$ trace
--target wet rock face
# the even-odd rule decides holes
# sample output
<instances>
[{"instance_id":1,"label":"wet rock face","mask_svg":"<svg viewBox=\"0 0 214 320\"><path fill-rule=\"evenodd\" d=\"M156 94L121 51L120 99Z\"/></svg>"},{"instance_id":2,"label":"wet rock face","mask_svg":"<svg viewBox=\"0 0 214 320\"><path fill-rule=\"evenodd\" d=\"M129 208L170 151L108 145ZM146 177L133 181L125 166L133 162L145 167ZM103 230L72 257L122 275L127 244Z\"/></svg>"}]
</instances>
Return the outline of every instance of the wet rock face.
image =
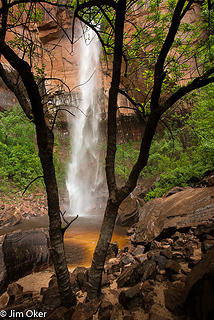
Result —
<instances>
[{"instance_id":1,"label":"wet rock face","mask_svg":"<svg viewBox=\"0 0 214 320\"><path fill-rule=\"evenodd\" d=\"M50 261L49 245L48 244L49 241L46 233L40 230L30 230L32 231L15 232L1 237L2 242L0 245L0 293L1 293L5 290L5 286L7 286L10 282L18 280L19 278L31 273L33 271L37 271L43 266L47 266Z\"/></svg>"},{"instance_id":2,"label":"wet rock face","mask_svg":"<svg viewBox=\"0 0 214 320\"><path fill-rule=\"evenodd\" d=\"M135 232L132 236L132 242L136 244L141 244L146 245L154 239L158 237L164 237L168 234L170 237L176 230L185 229L189 229L200 224L208 222L214 215L214 203L213 199L214 195L214 187L210 187L208 188L188 188L165 198L154 199L145 204L139 213L139 221L135 226Z\"/></svg>"},{"instance_id":3,"label":"wet rock face","mask_svg":"<svg viewBox=\"0 0 214 320\"><path fill-rule=\"evenodd\" d=\"M122 226L131 226L135 223L138 222L139 215L138 210L137 198L135 197L131 197L131 195L129 195L122 203L119 208L118 213L119 214L117 219L116 224Z\"/></svg>"}]
</instances>

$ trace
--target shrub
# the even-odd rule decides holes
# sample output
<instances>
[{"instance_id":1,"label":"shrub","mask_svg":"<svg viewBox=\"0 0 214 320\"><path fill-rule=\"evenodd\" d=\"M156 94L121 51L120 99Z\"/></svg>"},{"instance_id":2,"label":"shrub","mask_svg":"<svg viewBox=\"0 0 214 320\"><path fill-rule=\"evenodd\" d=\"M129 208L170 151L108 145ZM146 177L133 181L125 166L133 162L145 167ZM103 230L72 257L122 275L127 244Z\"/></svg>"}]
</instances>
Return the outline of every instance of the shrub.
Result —
<instances>
[{"instance_id":1,"label":"shrub","mask_svg":"<svg viewBox=\"0 0 214 320\"><path fill-rule=\"evenodd\" d=\"M174 125L171 129L173 136L167 130L161 135L157 135L153 141L151 146L148 164L141 174L144 180L158 174L160 178L155 184L154 188L146 196L145 200L149 200L155 197L160 197L171 188L175 186L183 186L194 185L195 181L200 180L207 170L213 170L214 166L214 85L212 84L199 91L198 95L194 95L195 105L191 113L181 119L183 127L179 128ZM127 178L131 167L136 160L138 155L139 143L130 143L117 146L116 163L116 172L121 179ZM187 132L188 140L187 146L183 144L183 134Z\"/></svg>"},{"instance_id":2,"label":"shrub","mask_svg":"<svg viewBox=\"0 0 214 320\"><path fill-rule=\"evenodd\" d=\"M14 189L23 188L31 181L39 175L42 175L42 171L40 161L37 152L37 147L35 141L35 133L34 126L26 117L18 106L15 106L12 111L6 111L0 114L0 168L0 177L3 182L1 185L2 192L6 190L11 191L11 185ZM42 182L38 180L38 183L41 188Z\"/></svg>"}]
</instances>

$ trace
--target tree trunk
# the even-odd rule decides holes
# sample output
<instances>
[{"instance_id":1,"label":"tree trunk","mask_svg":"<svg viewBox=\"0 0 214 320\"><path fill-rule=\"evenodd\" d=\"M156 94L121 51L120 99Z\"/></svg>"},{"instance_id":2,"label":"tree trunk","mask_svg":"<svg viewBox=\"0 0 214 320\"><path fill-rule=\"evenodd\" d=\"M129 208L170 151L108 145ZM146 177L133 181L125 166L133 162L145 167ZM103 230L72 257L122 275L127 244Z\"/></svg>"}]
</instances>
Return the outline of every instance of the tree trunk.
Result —
<instances>
[{"instance_id":1,"label":"tree trunk","mask_svg":"<svg viewBox=\"0 0 214 320\"><path fill-rule=\"evenodd\" d=\"M76 304L76 298L71 289L70 279L65 256L63 240L63 236L61 228L61 221L60 212L58 191L53 160L53 156L54 136L52 131L48 126L45 120L42 101L37 83L35 81L31 68L27 62L19 58L17 54L3 41L0 41L0 52L6 58L13 68L17 71L21 78L25 87L31 104L33 117L36 128L37 141L39 152L39 156L41 161L46 189L48 205L49 225L51 252L56 273L59 291L61 296L62 305L69 307L70 306Z\"/></svg>"},{"instance_id":2,"label":"tree trunk","mask_svg":"<svg viewBox=\"0 0 214 320\"><path fill-rule=\"evenodd\" d=\"M87 293L89 299L94 299L100 294L102 275L102 273L109 244L111 240L119 206L122 200L118 202L117 193L118 193L115 176L115 168L116 140L117 124L116 120L117 104L117 99L119 88L120 80L123 49L123 37L126 6L126 0L119 0L116 5L115 32L115 40L113 64L112 79L111 86L109 91L108 112L108 121L107 144L106 167L106 174L109 196L101 229L99 239L94 253L89 276L89 281Z\"/></svg>"},{"instance_id":3,"label":"tree trunk","mask_svg":"<svg viewBox=\"0 0 214 320\"><path fill-rule=\"evenodd\" d=\"M49 231L51 248L50 248L56 274L58 286L61 298L62 305L68 307L74 305L76 302L76 298L72 291L70 282L70 278L67 266L64 248L63 235L61 227L61 223L59 201L58 190L55 173L55 170L53 162L53 147L49 151L44 145L39 143L41 137L42 131L38 128L37 133L39 153L40 158L43 170L44 178L45 183L46 187L48 206L49 224ZM46 128L49 138L49 145L53 145L54 139L53 134L47 126Z\"/></svg>"},{"instance_id":4,"label":"tree trunk","mask_svg":"<svg viewBox=\"0 0 214 320\"><path fill-rule=\"evenodd\" d=\"M103 271L105 260L109 245L111 241L112 236L117 215L119 205L113 203L109 198L106 208L104 217L101 228L100 233L99 239L93 256L92 264L90 269L89 278L88 290L87 291L89 299L94 299L100 294L101 288L102 273Z\"/></svg>"}]
</instances>

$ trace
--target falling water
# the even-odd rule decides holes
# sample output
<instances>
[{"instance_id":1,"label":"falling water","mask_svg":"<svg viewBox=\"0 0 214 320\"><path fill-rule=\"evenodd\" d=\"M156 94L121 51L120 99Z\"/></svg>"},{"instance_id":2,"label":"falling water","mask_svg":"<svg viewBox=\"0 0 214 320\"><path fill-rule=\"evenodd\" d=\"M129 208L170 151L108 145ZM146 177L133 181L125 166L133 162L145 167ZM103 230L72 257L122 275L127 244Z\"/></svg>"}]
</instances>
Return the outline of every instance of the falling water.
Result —
<instances>
[{"instance_id":1,"label":"falling water","mask_svg":"<svg viewBox=\"0 0 214 320\"><path fill-rule=\"evenodd\" d=\"M98 190L102 182L102 178L100 162L99 147L98 148L100 134L99 133L99 121L97 85L97 81L100 51L99 42L94 32L90 29L88 29L80 41L79 67L80 97L80 102L77 106L76 115L72 120L71 128L72 150L71 159L68 170L68 175L66 183L69 195L71 215L76 214L80 216L87 216L94 213L96 202L96 198L98 194Z\"/></svg>"}]
</instances>

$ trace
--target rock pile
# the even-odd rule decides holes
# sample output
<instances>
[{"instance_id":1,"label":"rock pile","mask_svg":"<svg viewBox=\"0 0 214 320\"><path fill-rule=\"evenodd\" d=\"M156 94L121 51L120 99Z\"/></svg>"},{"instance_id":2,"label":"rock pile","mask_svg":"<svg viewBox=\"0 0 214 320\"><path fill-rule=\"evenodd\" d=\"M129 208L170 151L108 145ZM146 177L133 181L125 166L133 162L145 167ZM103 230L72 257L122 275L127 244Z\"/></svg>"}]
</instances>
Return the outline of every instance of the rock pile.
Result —
<instances>
[{"instance_id":1,"label":"rock pile","mask_svg":"<svg viewBox=\"0 0 214 320\"><path fill-rule=\"evenodd\" d=\"M0 228L10 226L10 227L16 225L20 223L24 220L36 217L41 216L47 215L47 206L45 198L42 194L38 194L36 195L32 195L24 197L21 201L19 198L17 203L15 197L14 199L8 198L5 195L4 199L0 197ZM39 197L38 199L36 198Z\"/></svg>"},{"instance_id":2,"label":"rock pile","mask_svg":"<svg viewBox=\"0 0 214 320\"><path fill-rule=\"evenodd\" d=\"M27 310L35 298L35 305L40 312L47 312L46 319L53 320L61 319L82 320L90 320L94 319L103 320L133 320L137 319L148 320L180 320L185 319L192 320L203 319L208 320L214 317L214 233L214 223L200 225L184 230L175 231L171 236L153 240L145 246L131 243L116 255L115 244L111 246L111 257L114 251L116 257L110 258L106 263L102 283L102 296L100 300L88 302L86 292L89 269L82 267L78 267L71 273L70 277L73 289L78 299L78 305L68 310L60 305L60 299L55 276L51 280L48 288L42 288L39 296L33 293L23 292L16 284L12 284L13 291L10 286L0 300L9 313L19 301L19 310Z\"/></svg>"}]
</instances>

